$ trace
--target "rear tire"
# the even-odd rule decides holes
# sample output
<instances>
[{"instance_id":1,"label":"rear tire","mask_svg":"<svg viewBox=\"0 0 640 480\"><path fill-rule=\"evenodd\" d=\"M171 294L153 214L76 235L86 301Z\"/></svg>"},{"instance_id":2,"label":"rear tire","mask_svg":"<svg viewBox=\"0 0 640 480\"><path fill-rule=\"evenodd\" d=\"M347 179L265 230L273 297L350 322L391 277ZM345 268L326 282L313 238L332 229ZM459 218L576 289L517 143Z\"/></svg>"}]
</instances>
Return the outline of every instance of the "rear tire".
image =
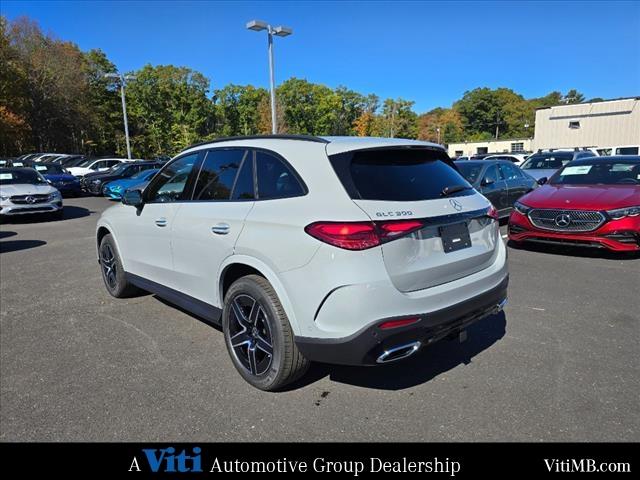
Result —
<instances>
[{"instance_id":1,"label":"rear tire","mask_svg":"<svg viewBox=\"0 0 640 480\"><path fill-rule=\"evenodd\" d=\"M278 390L300 378L307 372L310 362L300 353L295 344L292 330L286 314L273 288L266 279L258 275L249 275L239 279L231 285L225 297L222 319L222 323L226 347L235 367L243 378L254 387L264 391L273 391Z\"/></svg>"},{"instance_id":2,"label":"rear tire","mask_svg":"<svg viewBox=\"0 0 640 480\"><path fill-rule=\"evenodd\" d=\"M122 266L121 260L114 241L110 233L105 235L100 243L99 252L100 264L103 281L108 292L115 298L125 298L133 296L139 292L139 289L127 281L125 272Z\"/></svg>"}]
</instances>

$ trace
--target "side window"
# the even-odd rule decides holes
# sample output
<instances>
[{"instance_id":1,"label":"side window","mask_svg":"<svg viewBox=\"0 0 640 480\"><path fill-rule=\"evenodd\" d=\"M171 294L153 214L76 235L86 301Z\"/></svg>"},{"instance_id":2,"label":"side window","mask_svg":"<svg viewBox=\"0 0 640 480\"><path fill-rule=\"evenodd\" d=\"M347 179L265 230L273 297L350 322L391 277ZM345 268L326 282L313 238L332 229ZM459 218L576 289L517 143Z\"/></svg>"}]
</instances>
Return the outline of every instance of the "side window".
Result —
<instances>
[{"instance_id":1,"label":"side window","mask_svg":"<svg viewBox=\"0 0 640 480\"><path fill-rule=\"evenodd\" d=\"M510 180L522 178L521 177L520 173L513 165L509 164L499 164L499 168L501 171L505 179Z\"/></svg>"},{"instance_id":2,"label":"side window","mask_svg":"<svg viewBox=\"0 0 640 480\"><path fill-rule=\"evenodd\" d=\"M179 158L170 164L155 176L153 181L145 191L146 201L153 203L162 202L172 202L182 200L187 181L199 154L195 153Z\"/></svg>"},{"instance_id":3,"label":"side window","mask_svg":"<svg viewBox=\"0 0 640 480\"><path fill-rule=\"evenodd\" d=\"M274 156L259 150L256 154L257 194L258 199L271 199L292 197L304 195L304 190L300 183L291 169L279 159Z\"/></svg>"},{"instance_id":4,"label":"side window","mask_svg":"<svg viewBox=\"0 0 640 480\"><path fill-rule=\"evenodd\" d=\"M494 183L502 179L502 177L498 170L497 165L496 166L495 164L488 167L483 179L485 184Z\"/></svg>"},{"instance_id":5,"label":"side window","mask_svg":"<svg viewBox=\"0 0 640 480\"><path fill-rule=\"evenodd\" d=\"M195 186L194 191L193 200L230 200L231 194L237 174L244 159L249 153L245 150L237 149L225 150L221 149L208 151L201 168Z\"/></svg>"},{"instance_id":6,"label":"side window","mask_svg":"<svg viewBox=\"0 0 640 480\"><path fill-rule=\"evenodd\" d=\"M236 179L232 194L232 200L242 200L255 199L254 190L253 159L253 155L249 152L245 157L238 175Z\"/></svg>"}]
</instances>

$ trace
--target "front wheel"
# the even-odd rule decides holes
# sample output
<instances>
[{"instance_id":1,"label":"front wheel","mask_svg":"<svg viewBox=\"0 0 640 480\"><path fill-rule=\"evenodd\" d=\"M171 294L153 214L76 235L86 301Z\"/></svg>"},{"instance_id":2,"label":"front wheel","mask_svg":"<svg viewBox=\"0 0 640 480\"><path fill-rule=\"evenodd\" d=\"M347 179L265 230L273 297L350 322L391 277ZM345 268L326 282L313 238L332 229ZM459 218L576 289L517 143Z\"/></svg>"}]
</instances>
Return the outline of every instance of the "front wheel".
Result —
<instances>
[{"instance_id":1,"label":"front wheel","mask_svg":"<svg viewBox=\"0 0 640 480\"><path fill-rule=\"evenodd\" d=\"M279 389L303 376L309 368L310 363L298 350L295 344L292 330L285 312L273 288L265 278L257 275L251 275L241 278L232 284L225 297L222 322L226 346L235 368L246 381L260 390L271 391Z\"/></svg>"},{"instance_id":2,"label":"front wheel","mask_svg":"<svg viewBox=\"0 0 640 480\"><path fill-rule=\"evenodd\" d=\"M117 298L125 298L135 295L139 291L135 286L128 282L114 241L111 234L106 234L100 242L99 251L101 272L107 291L113 296Z\"/></svg>"}]
</instances>

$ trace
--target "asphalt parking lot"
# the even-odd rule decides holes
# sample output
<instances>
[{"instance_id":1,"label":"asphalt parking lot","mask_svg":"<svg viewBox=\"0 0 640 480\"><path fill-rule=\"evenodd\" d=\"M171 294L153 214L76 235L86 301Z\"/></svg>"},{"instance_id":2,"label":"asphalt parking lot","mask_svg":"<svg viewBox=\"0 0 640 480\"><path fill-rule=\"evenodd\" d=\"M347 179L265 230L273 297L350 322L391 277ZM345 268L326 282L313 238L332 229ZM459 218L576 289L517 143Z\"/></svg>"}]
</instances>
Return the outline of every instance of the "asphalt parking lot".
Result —
<instances>
[{"instance_id":1,"label":"asphalt parking lot","mask_svg":"<svg viewBox=\"0 0 640 480\"><path fill-rule=\"evenodd\" d=\"M263 393L251 387L234 371L219 330L151 295L125 300L112 299L104 289L95 257L94 234L96 219L110 203L104 198L66 199L66 218L61 221L21 220L0 225L0 440L5 441L380 441L640 441L640 258L609 255L591 251L541 248L508 250L511 278L508 308L503 312L471 327L467 342L442 341L403 363L377 368L363 368L316 365L304 380L282 393Z\"/></svg>"}]
</instances>

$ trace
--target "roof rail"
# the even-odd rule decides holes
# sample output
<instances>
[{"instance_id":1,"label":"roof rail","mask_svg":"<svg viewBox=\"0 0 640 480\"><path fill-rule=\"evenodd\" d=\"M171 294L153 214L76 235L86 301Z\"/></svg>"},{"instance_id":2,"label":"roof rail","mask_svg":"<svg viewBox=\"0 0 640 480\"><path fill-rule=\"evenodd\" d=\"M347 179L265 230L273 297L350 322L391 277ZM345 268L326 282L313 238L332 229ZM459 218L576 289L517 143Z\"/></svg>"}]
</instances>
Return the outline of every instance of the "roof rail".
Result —
<instances>
[{"instance_id":1,"label":"roof rail","mask_svg":"<svg viewBox=\"0 0 640 480\"><path fill-rule=\"evenodd\" d=\"M331 141L317 136L307 135L279 134L273 135L252 135L246 136L222 137L197 143L184 148L180 153L198 146L228 141L241 140L272 139L308 141L312 142L328 144Z\"/></svg>"}]
</instances>

